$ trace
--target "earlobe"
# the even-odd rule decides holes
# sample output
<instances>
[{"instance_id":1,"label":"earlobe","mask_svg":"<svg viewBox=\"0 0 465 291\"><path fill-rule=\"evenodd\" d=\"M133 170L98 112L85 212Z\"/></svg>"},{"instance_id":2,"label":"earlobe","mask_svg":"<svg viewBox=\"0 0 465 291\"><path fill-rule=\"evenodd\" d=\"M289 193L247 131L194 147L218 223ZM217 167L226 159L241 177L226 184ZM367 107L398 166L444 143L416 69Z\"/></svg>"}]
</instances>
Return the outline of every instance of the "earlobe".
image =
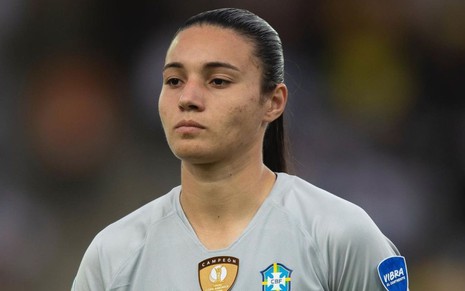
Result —
<instances>
[{"instance_id":1,"label":"earlobe","mask_svg":"<svg viewBox=\"0 0 465 291\"><path fill-rule=\"evenodd\" d=\"M278 118L278 117L282 115L286 106L288 94L287 86L283 83L279 83L273 91L273 93L268 101L269 102L267 111L265 117L265 121L267 122L271 122Z\"/></svg>"}]
</instances>

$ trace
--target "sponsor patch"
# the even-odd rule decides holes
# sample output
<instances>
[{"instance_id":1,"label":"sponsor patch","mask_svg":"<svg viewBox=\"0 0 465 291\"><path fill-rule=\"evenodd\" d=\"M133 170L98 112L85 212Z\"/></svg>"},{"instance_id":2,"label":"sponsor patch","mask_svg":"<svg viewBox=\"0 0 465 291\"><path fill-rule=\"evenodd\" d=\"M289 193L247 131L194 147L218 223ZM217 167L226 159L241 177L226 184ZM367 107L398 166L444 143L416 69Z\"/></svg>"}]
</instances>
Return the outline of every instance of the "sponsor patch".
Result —
<instances>
[{"instance_id":1,"label":"sponsor patch","mask_svg":"<svg viewBox=\"0 0 465 291\"><path fill-rule=\"evenodd\" d=\"M234 257L226 256L220 256L218 257L214 257L204 260L198 264L199 283L202 291L206 291L231 290L237 276L239 267L239 259Z\"/></svg>"},{"instance_id":2,"label":"sponsor patch","mask_svg":"<svg viewBox=\"0 0 465 291\"><path fill-rule=\"evenodd\" d=\"M406 262L404 256L394 256L384 259L378 266L378 273L381 281L386 290L391 291L408 291L408 276Z\"/></svg>"},{"instance_id":3,"label":"sponsor patch","mask_svg":"<svg viewBox=\"0 0 465 291\"><path fill-rule=\"evenodd\" d=\"M284 291L291 291L291 276L292 270L288 268L284 265L280 263L273 263L265 269L259 272L262 274L262 290L265 291L277 290Z\"/></svg>"}]
</instances>

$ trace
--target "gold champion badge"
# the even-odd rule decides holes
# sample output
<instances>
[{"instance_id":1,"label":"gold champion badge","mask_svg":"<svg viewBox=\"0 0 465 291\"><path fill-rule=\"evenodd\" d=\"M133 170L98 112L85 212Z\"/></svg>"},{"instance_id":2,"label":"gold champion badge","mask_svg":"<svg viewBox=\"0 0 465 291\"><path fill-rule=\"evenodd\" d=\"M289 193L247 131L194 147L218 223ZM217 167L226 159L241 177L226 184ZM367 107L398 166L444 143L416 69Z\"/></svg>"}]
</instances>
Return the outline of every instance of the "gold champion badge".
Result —
<instances>
[{"instance_id":1,"label":"gold champion badge","mask_svg":"<svg viewBox=\"0 0 465 291\"><path fill-rule=\"evenodd\" d=\"M236 279L238 273L239 265L239 259L234 257L226 256L215 257L209 258L199 263L198 268L199 280L200 286L202 291L212 291L223 290L227 291L231 289Z\"/></svg>"}]
</instances>

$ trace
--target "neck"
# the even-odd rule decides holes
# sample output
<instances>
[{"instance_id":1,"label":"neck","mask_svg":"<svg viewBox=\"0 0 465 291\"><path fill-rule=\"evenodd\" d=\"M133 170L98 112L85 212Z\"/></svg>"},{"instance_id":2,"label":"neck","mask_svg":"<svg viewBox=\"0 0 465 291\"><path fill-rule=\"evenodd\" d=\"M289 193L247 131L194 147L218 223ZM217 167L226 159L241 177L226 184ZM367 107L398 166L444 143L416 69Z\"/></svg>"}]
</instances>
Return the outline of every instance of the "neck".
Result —
<instances>
[{"instance_id":1,"label":"neck","mask_svg":"<svg viewBox=\"0 0 465 291\"><path fill-rule=\"evenodd\" d=\"M181 204L186 215L199 238L206 247L217 248L224 247L237 237L248 224L271 190L275 180L275 174L259 161L244 161L233 166L207 165L196 165L183 162L181 172L182 185ZM212 245L208 245L208 237L226 234L227 239L223 243Z\"/></svg>"}]
</instances>

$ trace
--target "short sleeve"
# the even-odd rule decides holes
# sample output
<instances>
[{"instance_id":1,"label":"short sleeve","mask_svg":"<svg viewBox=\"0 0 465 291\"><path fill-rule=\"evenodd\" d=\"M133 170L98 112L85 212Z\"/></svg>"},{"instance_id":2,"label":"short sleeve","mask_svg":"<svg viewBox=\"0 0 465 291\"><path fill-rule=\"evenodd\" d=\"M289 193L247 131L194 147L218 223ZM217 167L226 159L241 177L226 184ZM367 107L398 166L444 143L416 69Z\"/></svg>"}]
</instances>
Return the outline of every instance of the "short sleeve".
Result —
<instances>
[{"instance_id":1,"label":"short sleeve","mask_svg":"<svg viewBox=\"0 0 465 291\"><path fill-rule=\"evenodd\" d=\"M328 240L326 254L328 262L330 286L332 291L385 291L377 272L377 267L380 262L386 258L393 256L399 255L397 248L386 238L367 214L361 208L354 208L355 211L344 219L336 220L331 231L328 235Z\"/></svg>"},{"instance_id":2,"label":"short sleeve","mask_svg":"<svg viewBox=\"0 0 465 291\"><path fill-rule=\"evenodd\" d=\"M99 257L98 249L94 242L88 247L85 253L72 286L71 291L104 291L105 289Z\"/></svg>"}]
</instances>

